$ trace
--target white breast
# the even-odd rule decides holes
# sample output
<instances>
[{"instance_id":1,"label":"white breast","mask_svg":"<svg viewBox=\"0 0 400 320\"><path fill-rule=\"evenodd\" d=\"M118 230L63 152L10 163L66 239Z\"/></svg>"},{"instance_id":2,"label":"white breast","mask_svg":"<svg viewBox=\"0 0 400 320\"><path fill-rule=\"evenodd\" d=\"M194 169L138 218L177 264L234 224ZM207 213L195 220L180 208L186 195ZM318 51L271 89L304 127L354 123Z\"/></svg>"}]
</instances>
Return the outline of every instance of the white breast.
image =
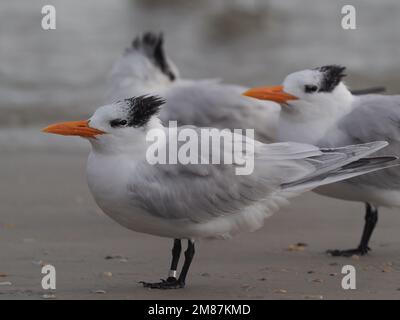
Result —
<instances>
[{"instance_id":1,"label":"white breast","mask_svg":"<svg viewBox=\"0 0 400 320\"><path fill-rule=\"evenodd\" d=\"M153 216L141 208L135 207L130 199L128 186L131 175L136 166L135 161L131 158L127 158L123 155L119 156L101 155L92 152L89 156L87 164L87 177L88 185L95 200L98 205L107 215L118 223L127 228L134 231L165 237L176 238L188 238L189 236L187 223L159 218Z\"/></svg>"}]
</instances>

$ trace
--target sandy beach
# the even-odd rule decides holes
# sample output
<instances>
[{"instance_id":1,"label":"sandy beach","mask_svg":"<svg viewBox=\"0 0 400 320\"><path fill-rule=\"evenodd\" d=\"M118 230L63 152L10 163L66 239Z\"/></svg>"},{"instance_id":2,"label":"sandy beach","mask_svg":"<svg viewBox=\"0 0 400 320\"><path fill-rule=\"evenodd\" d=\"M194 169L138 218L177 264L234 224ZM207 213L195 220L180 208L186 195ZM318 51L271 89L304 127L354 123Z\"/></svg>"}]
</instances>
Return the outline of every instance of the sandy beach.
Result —
<instances>
[{"instance_id":1,"label":"sandy beach","mask_svg":"<svg viewBox=\"0 0 400 320\"><path fill-rule=\"evenodd\" d=\"M358 242L363 221L363 208L361 204L348 203L326 198L310 193L294 200L290 207L285 208L266 221L264 228L251 234L242 234L230 241L203 241L197 244L197 253L187 281L187 287L182 290L158 291L143 288L138 282L142 280L156 280L165 276L169 266L171 244L170 240L132 232L119 226L100 211L92 199L86 184L84 170L88 150L88 146L74 150L50 149L9 150L1 154L0 191L0 299L228 299L400 299L400 238L398 234L400 220L396 212L384 209L371 244L373 249L369 255L358 259L334 258L324 254L327 248L345 248L353 246ZM47 292L41 288L41 266L47 263L55 265L57 277L57 289L53 292ZM357 290L345 290L341 289L341 267L346 264L352 264L357 270ZM287 249L298 242L308 245L299 251Z\"/></svg>"}]
</instances>

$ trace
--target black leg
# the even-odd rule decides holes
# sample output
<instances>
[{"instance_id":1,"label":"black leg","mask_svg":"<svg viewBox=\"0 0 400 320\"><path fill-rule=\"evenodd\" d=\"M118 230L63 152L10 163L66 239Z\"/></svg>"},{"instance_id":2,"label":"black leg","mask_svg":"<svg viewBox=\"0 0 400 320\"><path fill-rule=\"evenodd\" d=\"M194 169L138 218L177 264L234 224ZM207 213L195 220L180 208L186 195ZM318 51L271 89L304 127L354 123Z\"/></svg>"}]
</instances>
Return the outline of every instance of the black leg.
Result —
<instances>
[{"instance_id":1,"label":"black leg","mask_svg":"<svg viewBox=\"0 0 400 320\"><path fill-rule=\"evenodd\" d=\"M371 250L368 246L371 237L378 220L378 209L372 205L368 203L366 203L366 207L365 224L361 240L359 247L360 248L366 253Z\"/></svg>"},{"instance_id":2,"label":"black leg","mask_svg":"<svg viewBox=\"0 0 400 320\"><path fill-rule=\"evenodd\" d=\"M378 220L378 209L372 205L366 202L366 208L365 223L361 239L359 246L355 249L345 250L328 250L327 252L333 256L341 256L350 257L354 255L365 255L371 250L368 246L369 241L376 225Z\"/></svg>"},{"instance_id":3,"label":"black leg","mask_svg":"<svg viewBox=\"0 0 400 320\"><path fill-rule=\"evenodd\" d=\"M181 239L174 239L174 245L172 251L172 258L171 267L170 271L169 276L166 280L161 279L161 282L154 283L150 283L141 281L144 287L155 289L171 289L184 288L185 284L186 277L191 263L195 252L194 242L188 239L188 247L185 253L185 259L180 275L178 279L176 277L176 271L178 264L181 252Z\"/></svg>"},{"instance_id":4,"label":"black leg","mask_svg":"<svg viewBox=\"0 0 400 320\"><path fill-rule=\"evenodd\" d=\"M186 251L185 252L185 259L184 264L181 271L178 281L180 282L182 286L185 286L185 282L188 271L194 256L195 252L195 248L194 243L192 240L188 240L188 246Z\"/></svg>"},{"instance_id":5,"label":"black leg","mask_svg":"<svg viewBox=\"0 0 400 320\"><path fill-rule=\"evenodd\" d=\"M174 241L174 245L172 251L172 258L171 267L169 272L169 276L167 279L167 281L171 282L172 281L176 281L176 272L181 253L181 240L179 239L175 239Z\"/></svg>"}]
</instances>

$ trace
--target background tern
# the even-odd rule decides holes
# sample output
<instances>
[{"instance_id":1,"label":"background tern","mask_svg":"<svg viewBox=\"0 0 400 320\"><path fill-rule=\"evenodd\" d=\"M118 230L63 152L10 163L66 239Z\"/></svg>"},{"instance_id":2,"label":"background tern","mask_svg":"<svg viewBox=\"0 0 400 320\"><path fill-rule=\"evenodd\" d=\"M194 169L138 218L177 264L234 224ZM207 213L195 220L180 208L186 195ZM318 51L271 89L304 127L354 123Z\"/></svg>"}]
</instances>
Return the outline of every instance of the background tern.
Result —
<instances>
[{"instance_id":1,"label":"background tern","mask_svg":"<svg viewBox=\"0 0 400 320\"><path fill-rule=\"evenodd\" d=\"M244 98L241 94L249 88L232 84L226 84L217 79L205 79L195 80L181 78L178 69L165 52L162 34L148 32L135 38L131 45L115 63L108 80L106 103L112 103L116 101L134 96L149 94L159 95L166 98L166 103L160 114L160 118L165 125L171 120L176 120L179 126L184 125L194 125L200 127L212 127L222 129L245 129L250 128L255 129L255 139L266 143L275 141L277 124L280 110L279 104L269 101L252 100ZM355 91L355 95L385 91L385 87L375 87Z\"/></svg>"},{"instance_id":2,"label":"background tern","mask_svg":"<svg viewBox=\"0 0 400 320\"><path fill-rule=\"evenodd\" d=\"M377 142L340 148L322 149L308 144L292 143L264 144L237 134L233 143L253 143L254 171L249 175L235 175L236 164L187 164L150 164L145 156L149 143L146 139L147 132L153 129L162 130L167 136L172 133L161 124L157 114L164 100L153 96L142 96L125 100L99 108L89 120L59 123L45 128L43 132L83 137L90 141L92 148L87 164L88 185L99 207L114 220L131 230L174 239L170 272L168 279L157 283L142 282L145 287L166 289L184 287L187 273L194 255L194 240L204 238L228 238L241 231L252 231L261 227L265 218L269 216L291 197L318 186L352 177L392 165L393 157L363 158L386 146L387 142ZM181 250L181 239L188 239L188 244L182 269L178 279L176 273ZM211 152L224 152L221 147L213 145Z\"/></svg>"},{"instance_id":3,"label":"background tern","mask_svg":"<svg viewBox=\"0 0 400 320\"><path fill-rule=\"evenodd\" d=\"M334 65L329 65L321 67L292 73L285 78L282 86L253 88L247 91L244 95L260 99L266 99L282 103L282 109L279 120L278 141L294 141L314 144L322 147L341 146L378 140L385 140L390 143L389 147L377 153L381 155L388 154L400 155L400 96L371 94L356 96L352 94L342 81L344 75L345 67ZM400 207L400 170L397 166L385 170L317 189L318 193L341 199L366 202L365 223L360 243L356 249L344 250L328 250L333 255L340 256L364 255L370 250L368 243L378 219L378 206Z\"/></svg>"},{"instance_id":4,"label":"background tern","mask_svg":"<svg viewBox=\"0 0 400 320\"><path fill-rule=\"evenodd\" d=\"M148 32L132 40L132 44L116 62L109 76L106 103L112 103L118 100L146 94L160 95L166 99L166 103L160 114L160 118L165 125L170 120L176 120L179 126L184 125L194 125L200 127L212 127L222 129L228 128L233 129L244 129L251 128L255 129L256 139L266 142L272 141L275 137L275 132L280 109L279 104L269 101L250 100L242 96L242 92L248 88L237 85L221 83L219 79L208 79L194 80L181 78L175 65L167 56L164 50L163 35Z\"/></svg>"}]
</instances>

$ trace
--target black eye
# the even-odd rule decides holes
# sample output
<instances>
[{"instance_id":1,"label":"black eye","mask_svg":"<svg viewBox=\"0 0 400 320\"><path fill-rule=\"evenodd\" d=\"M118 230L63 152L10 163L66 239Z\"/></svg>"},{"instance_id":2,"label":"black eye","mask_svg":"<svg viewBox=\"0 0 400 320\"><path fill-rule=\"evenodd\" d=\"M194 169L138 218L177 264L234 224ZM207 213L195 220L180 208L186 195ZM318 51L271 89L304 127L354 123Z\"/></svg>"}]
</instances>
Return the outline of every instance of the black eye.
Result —
<instances>
[{"instance_id":1,"label":"black eye","mask_svg":"<svg viewBox=\"0 0 400 320\"><path fill-rule=\"evenodd\" d=\"M110 122L110 126L113 127L119 127L126 126L127 124L127 120L121 119L123 120L119 119L114 119L116 120L111 120Z\"/></svg>"},{"instance_id":2,"label":"black eye","mask_svg":"<svg viewBox=\"0 0 400 320\"><path fill-rule=\"evenodd\" d=\"M306 93L312 93L317 91L318 89L319 88L315 85L305 85L304 89Z\"/></svg>"}]
</instances>

